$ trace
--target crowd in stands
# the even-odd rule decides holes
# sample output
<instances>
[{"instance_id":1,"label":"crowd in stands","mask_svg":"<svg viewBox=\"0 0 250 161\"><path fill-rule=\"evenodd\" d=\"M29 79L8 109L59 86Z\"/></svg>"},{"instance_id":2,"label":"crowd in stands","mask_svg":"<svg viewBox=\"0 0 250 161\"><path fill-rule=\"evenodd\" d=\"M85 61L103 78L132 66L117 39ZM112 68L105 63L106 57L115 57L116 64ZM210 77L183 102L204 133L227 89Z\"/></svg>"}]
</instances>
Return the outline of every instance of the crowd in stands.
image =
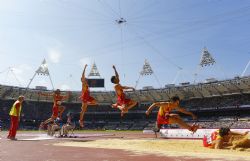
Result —
<instances>
[{"instance_id":1,"label":"crowd in stands","mask_svg":"<svg viewBox=\"0 0 250 161\"><path fill-rule=\"evenodd\" d=\"M248 94L243 95L239 94L235 95L231 95L220 97L203 98L186 100L187 101L183 101L183 105L184 107L188 107L190 109L200 110L213 109L232 108L239 108L241 104L242 105L250 105L250 95Z\"/></svg>"},{"instance_id":2,"label":"crowd in stands","mask_svg":"<svg viewBox=\"0 0 250 161\"><path fill-rule=\"evenodd\" d=\"M199 98L185 99L181 101L181 106L195 113L198 117L199 124L204 128L218 128L222 126L229 126L232 128L250 128L250 118L245 114L250 113L250 94L231 94L233 95L218 96L203 98ZM111 108L110 103L104 103L97 106L89 106L85 116L85 129L114 130L140 130L154 128L158 108L155 108L150 116L146 118L145 112L146 110L152 102L140 102L136 107L131 109L122 119L120 116L120 112L116 109ZM23 108L20 127L22 129L30 129L28 130L38 129L41 122L51 116L51 109L53 104L51 98L39 98L38 91L33 90L24 103ZM12 87L0 86L0 129L7 129L9 125L9 111L14 101L12 98L16 97L22 93L24 89ZM73 113L75 116L73 121L76 123L76 127L78 127L79 114L81 105L81 103L73 100L78 96L74 92L74 96L62 104L66 107L63 117L65 119L62 121L66 122L66 114L69 112ZM100 96L107 99L115 95L112 91L109 96ZM166 126L166 128L178 128L178 126L173 125L171 126ZM191 118L183 118L192 124ZM93 97L99 97L95 93Z\"/></svg>"},{"instance_id":3,"label":"crowd in stands","mask_svg":"<svg viewBox=\"0 0 250 161\"><path fill-rule=\"evenodd\" d=\"M157 89L152 88L144 90L137 90L133 92L127 92L126 94L134 100L138 100L138 102L144 103L156 101L163 101L168 99L172 96L177 95L182 99L188 100L197 99L196 101L202 106L198 106L202 108L204 104L203 99L208 97L213 99L216 101L220 100L221 97L228 97L228 102L223 102L230 105L235 105L245 103L249 104L250 100L249 99L243 100L242 95L244 97L246 93L249 93L250 77L248 76L246 77L236 77L232 79L213 82L207 83L203 83L191 84L187 86L183 85L166 86L165 88ZM45 101L50 102L52 98L45 96L37 94L42 90L36 89L28 89L20 87L0 85L0 98L5 99L16 99L20 95L25 95L26 100L37 101ZM94 91L90 93L98 102L111 104L115 102L115 91ZM80 91L72 91L70 96L67 101L69 102L80 103L79 95L81 95ZM212 104L213 101L210 101L211 107L222 106L219 104ZM42 91L46 93L50 93L53 91L47 90ZM238 95L239 99L234 99L238 96L231 97L233 95ZM192 107L197 106L193 101ZM65 90L62 94L67 93ZM230 96L232 99L230 101Z\"/></svg>"}]
</instances>

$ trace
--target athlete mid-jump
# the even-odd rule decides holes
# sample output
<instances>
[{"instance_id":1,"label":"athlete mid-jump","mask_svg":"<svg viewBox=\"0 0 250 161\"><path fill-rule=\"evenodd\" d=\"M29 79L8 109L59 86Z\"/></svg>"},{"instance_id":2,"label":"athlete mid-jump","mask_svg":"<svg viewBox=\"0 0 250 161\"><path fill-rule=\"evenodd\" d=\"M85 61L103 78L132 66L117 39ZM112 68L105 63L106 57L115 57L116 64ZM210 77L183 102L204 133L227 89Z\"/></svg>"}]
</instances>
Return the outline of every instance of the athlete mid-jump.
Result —
<instances>
[{"instance_id":1,"label":"athlete mid-jump","mask_svg":"<svg viewBox=\"0 0 250 161\"><path fill-rule=\"evenodd\" d=\"M137 103L136 101L129 99L127 99L125 94L124 91L125 90L131 89L134 90L136 90L132 87L122 86L120 83L119 75L117 71L115 66L113 64L113 68L115 72L115 76L112 76L111 78L111 82L116 85L114 87L117 97L117 102L116 104L112 104L112 107L115 108L119 108L121 111L121 116L125 115L123 114L126 113L127 113L129 109L133 108Z\"/></svg>"},{"instance_id":2,"label":"athlete mid-jump","mask_svg":"<svg viewBox=\"0 0 250 161\"><path fill-rule=\"evenodd\" d=\"M85 73L87 65L88 64L86 64L83 71L81 79L82 85L82 93L80 97L81 101L82 99L82 104L81 108L80 117L79 123L81 127L84 127L84 115L87 109L87 106L90 105L97 105L97 101L92 97L90 96L90 92L88 83L85 77Z\"/></svg>"}]
</instances>

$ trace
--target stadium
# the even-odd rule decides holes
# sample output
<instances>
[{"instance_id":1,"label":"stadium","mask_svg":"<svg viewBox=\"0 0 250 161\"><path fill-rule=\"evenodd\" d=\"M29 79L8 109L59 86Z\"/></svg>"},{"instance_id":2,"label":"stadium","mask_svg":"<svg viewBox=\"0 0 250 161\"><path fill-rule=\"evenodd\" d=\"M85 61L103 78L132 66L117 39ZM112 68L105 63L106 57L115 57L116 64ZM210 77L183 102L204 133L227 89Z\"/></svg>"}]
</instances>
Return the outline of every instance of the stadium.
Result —
<instances>
[{"instance_id":1,"label":"stadium","mask_svg":"<svg viewBox=\"0 0 250 161\"><path fill-rule=\"evenodd\" d=\"M232 79L196 84L187 84L168 87L160 89L151 89L137 90L133 92L127 92L126 94L129 98L134 99L139 101L136 107L130 110L128 114L121 118L120 113L117 109L110 108L112 107L109 105L116 102L115 91L103 92L91 92L92 96L99 102L99 106L93 106L89 107L85 115L85 123L84 132L78 131L80 127L78 123L79 117L79 107L82 105L79 99L80 91L72 91L71 96L63 104L66 108L63 117L65 122L66 115L69 111L75 115L74 122L76 122L75 135L81 135L83 132L84 139L88 138L99 140L98 136L113 139L130 137L128 140L139 138L155 138L153 132L149 132L154 128L157 114L156 108L148 118L145 114L145 112L152 102L159 101L168 101L171 97L176 95L180 96L182 100L181 105L196 114L198 118L195 122L199 123L201 128L210 129L217 129L221 127L229 127L232 129L249 129L250 125L250 119L249 115L250 109L250 104L249 100L250 95L249 91L250 77L246 76L244 77L237 77ZM13 103L19 95L24 95L26 100L23 106L22 118L20 124L20 130L38 130L40 123L50 117L51 113L51 106L54 104L51 98L37 95L42 90L34 89L29 89L18 87L1 85L1 124L2 130L8 130L10 121L8 114ZM32 137L43 140L45 132L41 132L29 135L29 132L25 132L19 136ZM184 136L174 132L172 136L161 136L161 138L181 138ZM179 129L178 125L172 124L163 128L167 129ZM194 121L189 117L180 115L191 125ZM109 147L102 147L108 149L117 148L118 145ZM196 146L202 146L201 140ZM97 158L90 158L90 160L100 160ZM144 143L140 143L144 146L151 146ZM54 91L46 90L49 94ZM182 154L191 157L190 154ZM198 158L205 158L199 155ZM72 146L82 146L73 144ZM247 157L247 153L242 156ZM121 154L122 157L127 154ZM182 143L178 143L182 146Z\"/></svg>"},{"instance_id":2,"label":"stadium","mask_svg":"<svg viewBox=\"0 0 250 161\"><path fill-rule=\"evenodd\" d=\"M249 126L250 95L249 87L250 83L250 77L245 77L237 77L233 79L211 82L207 83L182 85L163 88L161 89L152 89L138 90L126 93L129 98L139 101L138 105L130 111L126 117L122 118L121 119L119 110L112 109L110 105L116 102L115 91L103 92L92 92L92 96L99 102L99 106L94 106L88 109L85 116L87 121L85 128L95 130L140 130L153 128L156 118L157 109L152 113L156 114L147 118L145 112L152 103L158 101L168 101L171 97L176 95L180 96L183 101L181 103L183 107L188 107L188 110L193 112L200 117L198 120L201 126L212 128L218 128L223 125L232 127L233 128L248 128ZM1 85L1 118L4 123L2 126L4 130L9 127L8 114L13 101L20 95L25 95L26 100L23 111L22 116L21 128L29 130L37 130L41 121L51 116L51 107L54 103L50 97L40 96L38 94L40 90L34 89L29 89L27 92L25 88ZM76 115L76 120L79 120L79 107L81 106L81 102L79 98L80 91L72 91L71 97L63 103L67 107L64 113L64 119L69 111ZM186 120L192 122L192 118L185 117ZM49 93L54 91L45 91Z\"/></svg>"},{"instance_id":3,"label":"stadium","mask_svg":"<svg viewBox=\"0 0 250 161\"><path fill-rule=\"evenodd\" d=\"M112 15L117 18L112 23L118 27L118 33L109 34L111 41L114 37L119 40L112 44L105 44L106 40L98 42L96 38L105 39L103 35L99 37L94 35L93 42L108 45L92 50L94 54L84 58L79 68L75 62L71 63L71 54L61 63L56 63L52 59L59 59L58 51L53 51L61 48L62 44L56 41L52 54L48 50L48 58L38 57L43 60L39 67L32 62L38 59L23 55L19 60L30 62L32 69L24 70L21 65L16 67L9 67L1 72L0 75L5 81L0 82L0 161L14 161L18 160L29 161L66 161L84 160L88 161L149 160L250 160L250 138L248 138L248 144L238 148L227 147L223 149L212 149L204 146L204 138L222 127L226 127L233 131L247 134L250 129L250 96L249 53L244 55L241 59L237 56L229 60L228 56L219 55L215 56L205 47L200 47L192 52L202 49L201 55L190 54L177 56L173 55L164 55L160 50L165 50L164 46L157 45L152 43L157 37L165 32L165 22L163 17L159 17L159 13L165 13L166 2L161 1L157 3L153 1L142 4L138 2L133 6L132 2L97 0L94 8L86 8L83 3L63 1L53 2L41 1L47 8L49 13L56 17L61 24L60 17L48 8L48 4L53 7L65 8L71 11L84 10L84 20L95 25L104 23L104 20L93 16ZM242 6L234 7L234 1L225 13L218 12L219 14L206 19L207 21L180 20L183 24L179 24L179 18L173 22L180 26L187 26L178 30L178 26L174 26L171 33L167 28L166 36L195 33L200 37L199 29L205 26L209 28L218 25L224 29L224 23L233 23L237 20L245 22L245 16L249 18L249 5L246 1ZM145 113L154 102L171 102L172 98L177 96L180 98L180 106L197 116L196 120L179 110L174 110L170 113L176 114L189 125L198 125L197 131L189 131L176 123L162 125L160 131L155 130L159 112L159 108L154 108L149 116ZM112 107L120 101L117 92L110 81L110 76L114 75L111 60L118 64L122 84L127 84L134 87L123 89L136 89L123 91L127 99L136 101L136 105L123 115L121 109ZM61 95L68 96L57 105L65 107L57 129L50 132L54 122L41 128L42 123L54 114L55 99L51 96L57 89L61 89ZM12 125L10 113L13 109L15 101L19 100L20 96L24 96L17 134L17 140L12 142L7 133ZM84 103L82 96L84 92L80 90L85 82L90 89L90 95L98 104L88 106L84 116L84 126L81 128L81 108ZM211 7L226 3L212 0L208 2L196 2L184 4L171 4L179 9L202 8L204 3ZM131 11L138 9L143 13L134 19L140 22L146 20L153 23L144 28L138 24L133 24L131 18L124 13L126 9L128 14L131 6ZM138 59L143 60L138 63L137 58L129 54L134 51L139 51L141 44L151 49L152 53L157 53L153 56L138 54ZM67 35L65 31L74 29L79 23L58 27L59 35ZM67 135L63 136L63 127L68 121L69 115L74 125ZM227 73L231 76L224 78L224 72L220 65L220 58L226 62ZM214 47L212 52L221 51L227 47L219 47L208 41L204 41ZM239 58L239 63L244 70L232 71L237 68L232 62ZM86 65L83 69L84 64L90 65L90 71L84 83ZM134 40L126 34L126 30L136 35ZM38 29L37 25L25 24L25 28L34 29L30 25ZM67 20L77 18L73 15L63 16ZM22 11L20 15L12 10L10 12L22 17L26 12ZM37 15L41 18L49 16L41 12ZM120 53L111 58L109 52ZM13 63L7 62L8 66L13 66L19 61ZM138 66L143 68L138 72L134 69ZM98 6L104 10L91 10ZM244 51L248 49L242 42L242 47ZM136 62L130 61L126 62L129 56ZM188 55L190 64L185 64ZM103 72L98 72L99 63ZM12 59L12 55L5 54L6 57ZM0 7L5 14L9 12ZM188 70L191 64L194 70ZM175 78L172 82L168 77ZM155 27L163 25L162 29ZM89 58L93 61L84 61ZM113 65L116 77L117 72ZM85 47L89 45L86 40ZM145 54L147 50L141 49ZM19 66L22 71L18 73ZM168 64L167 69L163 64ZM78 50L88 51L81 48ZM66 79L67 85L63 84ZM84 70L80 81L82 70ZM247 61L247 65L242 65ZM41 40L44 44L48 43ZM130 24L132 28L128 29Z\"/></svg>"}]
</instances>

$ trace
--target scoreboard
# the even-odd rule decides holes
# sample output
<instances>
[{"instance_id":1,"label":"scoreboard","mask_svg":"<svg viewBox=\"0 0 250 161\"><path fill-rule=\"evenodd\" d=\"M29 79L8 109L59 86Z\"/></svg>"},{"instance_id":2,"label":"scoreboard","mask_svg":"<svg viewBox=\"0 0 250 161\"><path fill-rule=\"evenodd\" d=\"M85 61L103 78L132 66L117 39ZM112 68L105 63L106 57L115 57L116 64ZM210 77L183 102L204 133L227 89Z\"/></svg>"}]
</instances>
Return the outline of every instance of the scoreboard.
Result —
<instances>
[{"instance_id":1,"label":"scoreboard","mask_svg":"<svg viewBox=\"0 0 250 161\"><path fill-rule=\"evenodd\" d=\"M90 79L88 78L87 80L89 87L98 88L104 88L104 79Z\"/></svg>"}]
</instances>

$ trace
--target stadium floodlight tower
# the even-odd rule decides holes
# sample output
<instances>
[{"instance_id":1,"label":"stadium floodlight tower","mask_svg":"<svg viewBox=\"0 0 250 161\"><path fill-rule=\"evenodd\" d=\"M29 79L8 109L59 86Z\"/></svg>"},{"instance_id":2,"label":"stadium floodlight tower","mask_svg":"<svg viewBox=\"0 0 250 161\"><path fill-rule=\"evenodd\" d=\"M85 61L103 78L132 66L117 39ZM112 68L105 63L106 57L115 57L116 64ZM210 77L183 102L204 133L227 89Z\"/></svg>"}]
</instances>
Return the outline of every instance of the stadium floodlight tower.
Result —
<instances>
[{"instance_id":1,"label":"stadium floodlight tower","mask_svg":"<svg viewBox=\"0 0 250 161\"><path fill-rule=\"evenodd\" d=\"M89 86L90 87L97 88L101 88L105 87L104 84L104 80L105 79L101 78L101 76L99 72L95 63L95 61L92 65L90 72L88 75L87 81ZM97 78L90 78L92 77L99 77Z\"/></svg>"},{"instance_id":2,"label":"stadium floodlight tower","mask_svg":"<svg viewBox=\"0 0 250 161\"><path fill-rule=\"evenodd\" d=\"M140 78L144 76L154 75L155 78L160 86L161 86L159 81L155 74L154 73L151 67L151 66L147 60L148 59L145 59L143 67L141 72L140 72L138 80L136 82L135 88L138 86Z\"/></svg>"},{"instance_id":3,"label":"stadium floodlight tower","mask_svg":"<svg viewBox=\"0 0 250 161\"><path fill-rule=\"evenodd\" d=\"M95 63L95 61L92 65L90 73L88 75L89 77L93 76L97 76L100 77L100 74Z\"/></svg>"},{"instance_id":4,"label":"stadium floodlight tower","mask_svg":"<svg viewBox=\"0 0 250 161\"><path fill-rule=\"evenodd\" d=\"M215 60L208 51L206 47L204 47L202 52L202 56L200 62L200 64L199 64L201 67L213 65L216 63Z\"/></svg>"},{"instance_id":5,"label":"stadium floodlight tower","mask_svg":"<svg viewBox=\"0 0 250 161\"><path fill-rule=\"evenodd\" d=\"M216 62L214 58L212 56L210 52L208 52L208 50L205 46L202 51L201 56L200 62L197 68L197 70L194 74L194 83L195 83L197 75L198 75L198 71L202 69L201 68L208 66L214 66L212 65L216 64Z\"/></svg>"},{"instance_id":6,"label":"stadium floodlight tower","mask_svg":"<svg viewBox=\"0 0 250 161\"><path fill-rule=\"evenodd\" d=\"M142 71L141 70L140 75L143 75L141 76L146 75L152 75L154 73L151 67L151 66L147 60L146 58L145 60Z\"/></svg>"},{"instance_id":7,"label":"stadium floodlight tower","mask_svg":"<svg viewBox=\"0 0 250 161\"><path fill-rule=\"evenodd\" d=\"M35 73L32 78L31 78L29 83L26 88L26 92L32 82L36 75L49 76L50 81L53 89L54 91L54 86L49 72L48 67L48 66L45 59L42 61L42 63L39 67L35 72Z\"/></svg>"}]
</instances>

